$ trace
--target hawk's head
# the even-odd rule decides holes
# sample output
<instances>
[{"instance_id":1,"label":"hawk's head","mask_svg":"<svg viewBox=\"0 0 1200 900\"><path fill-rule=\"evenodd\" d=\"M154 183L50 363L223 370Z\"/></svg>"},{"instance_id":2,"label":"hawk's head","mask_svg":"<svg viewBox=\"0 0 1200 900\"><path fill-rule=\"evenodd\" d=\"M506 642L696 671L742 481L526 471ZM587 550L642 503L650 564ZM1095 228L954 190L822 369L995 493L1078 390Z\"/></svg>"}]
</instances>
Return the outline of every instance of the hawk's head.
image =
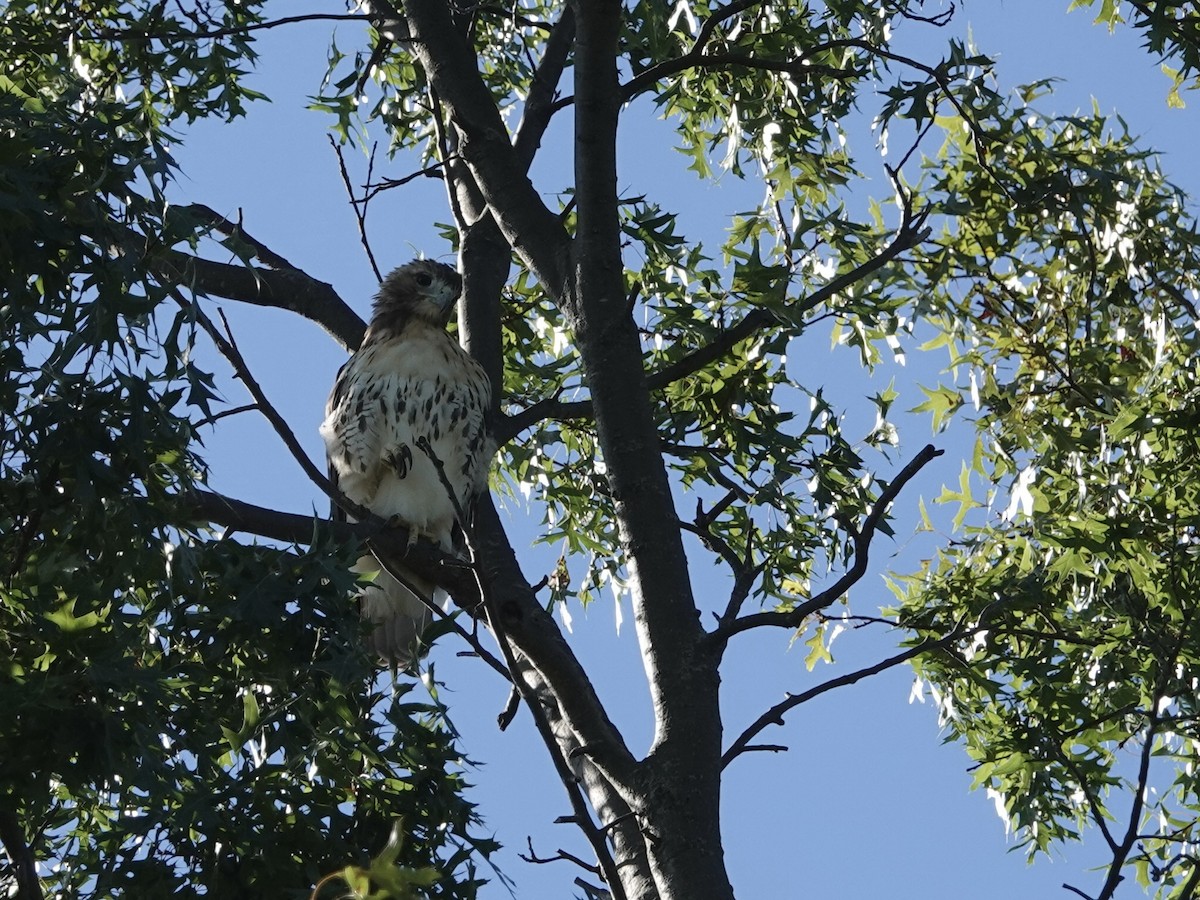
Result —
<instances>
[{"instance_id":1,"label":"hawk's head","mask_svg":"<svg viewBox=\"0 0 1200 900\"><path fill-rule=\"evenodd\" d=\"M448 265L420 258L394 270L385 277L375 298L372 317L372 327L399 325L414 318L422 319L444 328L450 318L456 299L461 291L462 283L461 276Z\"/></svg>"}]
</instances>

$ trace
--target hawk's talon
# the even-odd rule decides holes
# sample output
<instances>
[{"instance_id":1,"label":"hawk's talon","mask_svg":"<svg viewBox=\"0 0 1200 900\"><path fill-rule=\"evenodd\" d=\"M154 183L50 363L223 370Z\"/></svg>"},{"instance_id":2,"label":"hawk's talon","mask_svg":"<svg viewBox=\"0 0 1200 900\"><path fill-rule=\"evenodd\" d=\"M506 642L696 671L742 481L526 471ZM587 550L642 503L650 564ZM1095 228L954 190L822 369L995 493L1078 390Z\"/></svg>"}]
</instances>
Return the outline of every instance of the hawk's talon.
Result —
<instances>
[{"instance_id":1,"label":"hawk's talon","mask_svg":"<svg viewBox=\"0 0 1200 900\"><path fill-rule=\"evenodd\" d=\"M412 465L413 457L410 447L406 444L402 444L397 447L385 453L382 458L384 463L394 471L397 477L402 479L406 477Z\"/></svg>"},{"instance_id":2,"label":"hawk's talon","mask_svg":"<svg viewBox=\"0 0 1200 900\"><path fill-rule=\"evenodd\" d=\"M419 528L411 525L407 522L399 515L393 515L386 520L388 528L401 528L406 530L407 536L404 552L405 556L409 555L419 540L423 537L433 538L428 535L424 535Z\"/></svg>"}]
</instances>

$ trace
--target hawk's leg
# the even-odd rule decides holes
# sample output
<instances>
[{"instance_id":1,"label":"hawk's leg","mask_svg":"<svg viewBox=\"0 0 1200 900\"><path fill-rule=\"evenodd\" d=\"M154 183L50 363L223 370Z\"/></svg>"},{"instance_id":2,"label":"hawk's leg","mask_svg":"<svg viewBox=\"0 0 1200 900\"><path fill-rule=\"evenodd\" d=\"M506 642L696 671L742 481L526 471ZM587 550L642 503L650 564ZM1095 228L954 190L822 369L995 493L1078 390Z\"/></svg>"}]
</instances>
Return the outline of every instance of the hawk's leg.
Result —
<instances>
[{"instance_id":1,"label":"hawk's leg","mask_svg":"<svg viewBox=\"0 0 1200 900\"><path fill-rule=\"evenodd\" d=\"M409 555L416 544L421 538L425 538L430 541L436 543L434 535L424 532L419 528L410 524L397 515L392 517L388 520L388 524L394 527L401 527L407 530L407 538L404 556Z\"/></svg>"},{"instance_id":2,"label":"hawk's leg","mask_svg":"<svg viewBox=\"0 0 1200 900\"><path fill-rule=\"evenodd\" d=\"M413 457L410 447L406 444L401 444L383 453L383 462L393 470L398 478L405 479L411 468Z\"/></svg>"}]
</instances>

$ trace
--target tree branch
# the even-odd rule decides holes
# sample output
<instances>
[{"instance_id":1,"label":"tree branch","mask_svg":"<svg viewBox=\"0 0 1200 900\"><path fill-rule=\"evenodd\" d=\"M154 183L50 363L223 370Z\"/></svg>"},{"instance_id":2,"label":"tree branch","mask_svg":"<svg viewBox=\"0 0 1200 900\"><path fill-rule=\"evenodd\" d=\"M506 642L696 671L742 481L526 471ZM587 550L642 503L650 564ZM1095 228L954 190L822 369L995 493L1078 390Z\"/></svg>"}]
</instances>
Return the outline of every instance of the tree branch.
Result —
<instances>
[{"instance_id":1,"label":"tree branch","mask_svg":"<svg viewBox=\"0 0 1200 900\"><path fill-rule=\"evenodd\" d=\"M1132 800L1126 831L1119 844L1114 848L1104 884L1096 900L1112 900L1120 883L1124 880L1122 869L1138 838L1138 831L1146 801L1155 740L1160 723L1159 704L1165 694L1165 685L1173 670L1185 635L1188 629L1186 625L1181 629L1181 636L1169 664L1163 664L1152 701L1146 713L1147 719L1145 736L1139 754L1137 782L1132 791Z\"/></svg>"},{"instance_id":2,"label":"tree branch","mask_svg":"<svg viewBox=\"0 0 1200 900\"><path fill-rule=\"evenodd\" d=\"M798 694L789 694L785 700L771 707L742 732L722 756L722 768L726 767L737 757L753 748L751 741L770 725L784 725L784 715L793 708L832 690L849 685L909 661L926 652L946 646L964 636L974 629L965 629L960 625L943 637L925 640L902 652L874 664L832 679Z\"/></svg>"},{"instance_id":3,"label":"tree branch","mask_svg":"<svg viewBox=\"0 0 1200 900\"><path fill-rule=\"evenodd\" d=\"M313 21L372 21L376 18L366 14L352 13L314 13L309 14L289 16L263 22L219 28L203 31L191 31L149 32L138 29L100 29L93 33L93 38L120 42L129 41L161 40L173 42L219 38L271 29L297 23Z\"/></svg>"},{"instance_id":4,"label":"tree branch","mask_svg":"<svg viewBox=\"0 0 1200 900\"><path fill-rule=\"evenodd\" d=\"M720 24L752 7L761 5L764 0L735 0L715 10L704 20L692 44L684 54L677 58L659 63L643 71L621 87L621 100L626 103L643 90L665 77L694 66L704 58L704 51Z\"/></svg>"},{"instance_id":5,"label":"tree branch","mask_svg":"<svg viewBox=\"0 0 1200 900\"><path fill-rule=\"evenodd\" d=\"M460 136L459 152L471 170L481 192L506 239L538 279L556 296L563 297L571 276L568 261L569 240L556 215L547 208L533 186L512 145L494 99L479 74L478 63L472 48L455 28L449 7L438 0L409 0L403 5L415 54L431 85L447 108ZM380 7L391 8L392 4L384 1Z\"/></svg>"},{"instance_id":6,"label":"tree branch","mask_svg":"<svg viewBox=\"0 0 1200 900\"><path fill-rule=\"evenodd\" d=\"M265 508L209 491L193 490L175 497L179 512L191 522L220 525L233 530L287 543L305 546L312 544L316 535L323 532L342 542L356 541L367 546L391 574L396 575L388 560L403 559L405 567L431 580L450 593L458 607L468 612L479 607L479 596L469 566L423 537L410 544L408 528L388 523L331 521L315 515L302 515ZM471 646L473 652L492 668L508 679L508 670L474 636L434 604L434 614L440 618L451 618L453 630Z\"/></svg>"},{"instance_id":7,"label":"tree branch","mask_svg":"<svg viewBox=\"0 0 1200 900\"><path fill-rule=\"evenodd\" d=\"M224 235L231 241L220 242L236 254L241 256L239 245L247 245L254 251L252 255L271 269L282 270L303 274L302 270L247 232L241 219L241 209L235 222L202 203L192 203L175 208L175 212L195 217L212 230Z\"/></svg>"},{"instance_id":8,"label":"tree branch","mask_svg":"<svg viewBox=\"0 0 1200 900\"><path fill-rule=\"evenodd\" d=\"M853 565L830 587L790 611L766 611L737 618L724 620L709 638L723 648L733 635L757 627L770 626L786 628L798 628L808 616L834 603L866 573L869 557L869 548L878 527L890 505L905 486L927 463L945 452L927 444L897 475L880 494L860 528L851 532L854 554Z\"/></svg>"},{"instance_id":9,"label":"tree branch","mask_svg":"<svg viewBox=\"0 0 1200 900\"><path fill-rule=\"evenodd\" d=\"M528 855L518 853L519 858L529 863L542 865L560 861L567 861L596 875L601 875L599 868L560 848L556 850L555 855L551 857L539 857L532 845L532 838L527 836Z\"/></svg>"},{"instance_id":10,"label":"tree branch","mask_svg":"<svg viewBox=\"0 0 1200 900\"><path fill-rule=\"evenodd\" d=\"M636 762L606 712L593 686L550 615L540 604L522 575L490 497L483 496L476 512L476 550L486 595L494 597L500 629L529 660L541 677L550 685L568 723L581 744L589 748L588 756L618 788L628 788Z\"/></svg>"},{"instance_id":11,"label":"tree branch","mask_svg":"<svg viewBox=\"0 0 1200 900\"><path fill-rule=\"evenodd\" d=\"M177 250L168 250L146 255L146 262L159 278L195 293L293 312L321 326L345 348L352 351L360 344L366 327L362 319L338 295L331 286L295 269L264 269L210 261Z\"/></svg>"},{"instance_id":12,"label":"tree branch","mask_svg":"<svg viewBox=\"0 0 1200 900\"><path fill-rule=\"evenodd\" d=\"M12 863L17 890L16 897L20 900L42 900L43 894L37 872L37 863L33 853L26 840L24 830L15 812L7 808L0 808L0 843Z\"/></svg>"},{"instance_id":13,"label":"tree branch","mask_svg":"<svg viewBox=\"0 0 1200 900\"><path fill-rule=\"evenodd\" d=\"M573 810L573 820L590 844L597 859L597 867L584 866L595 872L602 872L615 900L626 900L618 869L605 841L603 831L595 823L563 747L556 735L538 694L538 675L520 663L503 627L500 611L489 591L484 590L481 582L480 587L487 616L513 683L531 713L537 730L566 791ZM533 675L532 683L525 677L527 673Z\"/></svg>"},{"instance_id":14,"label":"tree branch","mask_svg":"<svg viewBox=\"0 0 1200 900\"><path fill-rule=\"evenodd\" d=\"M513 146L517 160L528 170L534 158L554 112L553 100L574 43L575 35L575 18L573 8L568 4L564 8L546 43L541 62L532 76L528 95L525 101L522 117L513 140Z\"/></svg>"},{"instance_id":15,"label":"tree branch","mask_svg":"<svg viewBox=\"0 0 1200 900\"><path fill-rule=\"evenodd\" d=\"M361 243L366 253L370 265L377 281L383 281L383 276L376 261L366 228L366 219L371 195L364 192L364 196L361 200L355 197L354 190L346 164L344 154L331 133L327 137L337 159L342 180L349 199L349 203L356 220ZM369 185L373 172L376 147L373 145L368 165L367 181Z\"/></svg>"},{"instance_id":16,"label":"tree branch","mask_svg":"<svg viewBox=\"0 0 1200 900\"><path fill-rule=\"evenodd\" d=\"M114 225L120 235L114 251L132 256L161 282L196 294L213 296L293 312L321 326L347 349L353 351L361 342L366 326L362 319L345 303L331 286L308 275L246 233L240 223L232 222L203 204L192 204L180 209L194 216L200 224L226 235L235 244L225 244L239 256L258 258L269 267L264 269L242 264L219 263L164 246L154 237Z\"/></svg>"},{"instance_id":17,"label":"tree branch","mask_svg":"<svg viewBox=\"0 0 1200 900\"><path fill-rule=\"evenodd\" d=\"M177 296L177 301L186 308L193 310L200 325L207 332L219 351L229 362L255 401L257 408L269 422L306 475L335 504L349 515L361 521L381 521L370 510L346 498L323 472L309 458L285 419L269 400L251 372L235 343L227 321L221 312L227 335L222 335L208 317L194 305Z\"/></svg>"},{"instance_id":18,"label":"tree branch","mask_svg":"<svg viewBox=\"0 0 1200 900\"><path fill-rule=\"evenodd\" d=\"M751 311L709 343L646 376L647 387L652 391L660 390L701 370L705 367L726 357L738 345L770 327L789 324L778 313L759 306ZM788 317L793 323L801 323L802 317L884 266L906 250L910 249L928 237L925 214L915 214L908 208L896 233L886 247L873 257L848 272L834 278L799 302ZM546 419L558 420L592 418L594 414L592 400L560 401L556 398L547 398L505 418L497 430L498 441L503 443L530 427Z\"/></svg>"}]
</instances>

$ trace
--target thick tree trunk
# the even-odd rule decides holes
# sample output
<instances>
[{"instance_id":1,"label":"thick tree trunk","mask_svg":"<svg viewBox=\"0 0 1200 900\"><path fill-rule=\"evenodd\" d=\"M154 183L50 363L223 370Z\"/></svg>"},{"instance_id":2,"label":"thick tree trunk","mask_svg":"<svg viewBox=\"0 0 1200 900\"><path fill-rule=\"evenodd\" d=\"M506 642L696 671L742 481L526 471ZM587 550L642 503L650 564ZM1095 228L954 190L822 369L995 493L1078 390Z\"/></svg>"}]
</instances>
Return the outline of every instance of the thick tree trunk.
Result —
<instances>
[{"instance_id":1,"label":"thick tree trunk","mask_svg":"<svg viewBox=\"0 0 1200 900\"><path fill-rule=\"evenodd\" d=\"M638 769L638 795L650 866L663 900L684 900L691 897L730 898L734 895L725 868L720 826L721 728L717 703L719 680L715 661L693 672L687 684L678 683L671 689L688 691L694 699L711 703L711 708L694 710L695 717L686 729L672 729L672 739L660 742Z\"/></svg>"},{"instance_id":2,"label":"thick tree trunk","mask_svg":"<svg viewBox=\"0 0 1200 900\"><path fill-rule=\"evenodd\" d=\"M404 5L415 52L458 130L459 152L498 231L560 304L574 333L591 401L633 596L634 615L656 717L655 741L649 756L639 763L631 756L570 649L519 573L493 511L484 508L478 535L490 599L501 618L501 630L532 666L528 681L538 687L557 749L573 764L603 827L611 826L622 893L635 900L687 900L732 898L721 849L719 817L721 740L716 656L707 649L692 592L679 524L659 443L640 340L625 291L617 190L616 135L620 104L616 60L622 12L619 0L578 0L556 28L544 64L547 97L568 57L574 69L576 235L568 237L557 216L544 206L525 173L545 120L546 97L531 105L515 150L478 70L472 47L453 30L449 7L437 0L410 0ZM487 329L487 314L475 317L470 290L466 293L467 319ZM494 344L488 339L482 354L494 357Z\"/></svg>"},{"instance_id":3,"label":"thick tree trunk","mask_svg":"<svg viewBox=\"0 0 1200 900\"><path fill-rule=\"evenodd\" d=\"M687 563L645 375L643 350L625 291L617 190L616 134L620 103L616 60L622 12L620 0L576 0L575 189L578 228L574 242L575 281L566 300L585 372L631 582L636 623L656 717L655 745L647 759L637 766L629 802L640 820L652 874L662 900L733 897L723 859L719 816L721 737L718 660L706 650L691 587Z\"/></svg>"}]
</instances>

